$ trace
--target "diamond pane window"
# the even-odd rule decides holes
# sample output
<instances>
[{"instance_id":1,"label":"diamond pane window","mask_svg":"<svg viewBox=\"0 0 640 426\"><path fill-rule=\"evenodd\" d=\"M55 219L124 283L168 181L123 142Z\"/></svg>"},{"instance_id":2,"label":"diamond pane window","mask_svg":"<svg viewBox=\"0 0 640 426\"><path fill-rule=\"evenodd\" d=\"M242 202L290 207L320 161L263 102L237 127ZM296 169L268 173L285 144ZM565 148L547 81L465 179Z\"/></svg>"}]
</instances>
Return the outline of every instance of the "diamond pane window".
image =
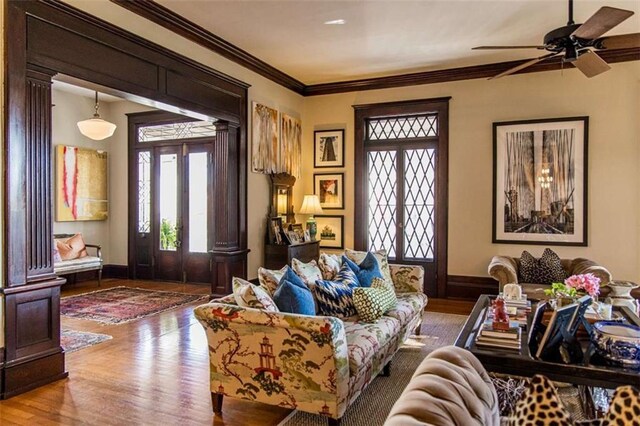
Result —
<instances>
[{"instance_id":1,"label":"diamond pane window","mask_svg":"<svg viewBox=\"0 0 640 426\"><path fill-rule=\"evenodd\" d=\"M376 119L372 119L367 122L367 139L370 141L404 139L411 139L438 136L438 117L436 114L428 115L393 117L388 117Z\"/></svg>"},{"instance_id":2,"label":"diamond pane window","mask_svg":"<svg viewBox=\"0 0 640 426\"><path fill-rule=\"evenodd\" d=\"M151 153L148 151L142 151L138 153L138 233L150 233L151 217Z\"/></svg>"},{"instance_id":3,"label":"diamond pane window","mask_svg":"<svg viewBox=\"0 0 640 426\"><path fill-rule=\"evenodd\" d=\"M138 128L138 142L142 143L147 142L167 140L185 139L207 137L212 137L216 135L216 129L213 123L206 121L193 121L191 122L185 122L145 126Z\"/></svg>"},{"instance_id":4,"label":"diamond pane window","mask_svg":"<svg viewBox=\"0 0 640 426\"><path fill-rule=\"evenodd\" d=\"M371 151L367 153L368 157L368 244L369 250L386 249L390 258L396 258L396 223L397 201L397 151Z\"/></svg>"},{"instance_id":5,"label":"diamond pane window","mask_svg":"<svg viewBox=\"0 0 640 426\"><path fill-rule=\"evenodd\" d=\"M405 259L434 259L435 255L434 245L435 227L435 149L413 149L404 151L404 251L403 255Z\"/></svg>"}]
</instances>

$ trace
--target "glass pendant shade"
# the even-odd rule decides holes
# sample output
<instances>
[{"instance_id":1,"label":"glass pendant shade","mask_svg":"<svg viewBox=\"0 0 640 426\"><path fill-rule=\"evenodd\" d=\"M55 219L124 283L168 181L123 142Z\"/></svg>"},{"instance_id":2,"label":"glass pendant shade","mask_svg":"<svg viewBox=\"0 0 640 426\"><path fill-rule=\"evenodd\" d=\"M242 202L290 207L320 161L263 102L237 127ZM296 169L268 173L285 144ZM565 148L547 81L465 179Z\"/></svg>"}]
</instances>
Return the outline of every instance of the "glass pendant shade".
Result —
<instances>
[{"instance_id":1,"label":"glass pendant shade","mask_svg":"<svg viewBox=\"0 0 640 426\"><path fill-rule=\"evenodd\" d=\"M98 111L99 106L98 101L98 94L96 91L95 96L95 112L94 117L77 123L80 132L87 137L94 140L103 140L113 135L117 126L114 124L100 118Z\"/></svg>"}]
</instances>

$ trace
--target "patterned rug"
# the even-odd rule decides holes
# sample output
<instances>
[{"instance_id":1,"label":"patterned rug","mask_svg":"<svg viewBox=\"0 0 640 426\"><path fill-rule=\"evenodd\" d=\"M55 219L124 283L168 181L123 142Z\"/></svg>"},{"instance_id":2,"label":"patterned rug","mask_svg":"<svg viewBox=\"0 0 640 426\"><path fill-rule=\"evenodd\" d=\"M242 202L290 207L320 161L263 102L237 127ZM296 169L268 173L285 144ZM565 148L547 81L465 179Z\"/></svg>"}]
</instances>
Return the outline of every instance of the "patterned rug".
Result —
<instances>
[{"instance_id":1,"label":"patterned rug","mask_svg":"<svg viewBox=\"0 0 640 426\"><path fill-rule=\"evenodd\" d=\"M104 342L104 341L112 339L112 336L104 334L76 331L75 330L63 329L61 332L61 346L67 354L73 352Z\"/></svg>"},{"instance_id":2,"label":"patterned rug","mask_svg":"<svg viewBox=\"0 0 640 426\"><path fill-rule=\"evenodd\" d=\"M371 382L360 396L348 409L342 420L342 426L373 426L382 425L392 407L408 383L416 369L427 354L440 347L453 344L467 317L460 315L426 312L420 336L414 336L408 340L393 358L390 377L378 377ZM326 426L327 422L326 418L321 416L299 411L295 411L277 426Z\"/></svg>"},{"instance_id":3,"label":"patterned rug","mask_svg":"<svg viewBox=\"0 0 640 426\"><path fill-rule=\"evenodd\" d=\"M137 288L131 288L123 286L62 298L60 304L61 314L69 317L92 320L107 324L122 324L152 315L183 305L197 301L209 299L207 295L198 295L164 291L148 290Z\"/></svg>"}]
</instances>

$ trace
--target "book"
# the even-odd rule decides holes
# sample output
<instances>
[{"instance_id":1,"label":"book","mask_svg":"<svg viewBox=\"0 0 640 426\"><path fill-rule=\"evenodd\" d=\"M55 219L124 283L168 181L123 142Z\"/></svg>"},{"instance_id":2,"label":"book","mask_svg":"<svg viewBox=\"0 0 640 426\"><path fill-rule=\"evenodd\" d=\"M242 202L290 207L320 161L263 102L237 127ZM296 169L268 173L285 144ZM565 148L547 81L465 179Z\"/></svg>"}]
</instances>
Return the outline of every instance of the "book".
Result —
<instances>
[{"instance_id":1,"label":"book","mask_svg":"<svg viewBox=\"0 0 640 426\"><path fill-rule=\"evenodd\" d=\"M515 350L521 350L521 345L519 341L514 342L510 341L501 340L481 339L476 339L476 346L484 346L489 347L506 349Z\"/></svg>"},{"instance_id":2,"label":"book","mask_svg":"<svg viewBox=\"0 0 640 426\"><path fill-rule=\"evenodd\" d=\"M491 328L483 327L480 331L480 336L485 337L492 337L500 339L515 340L520 339L520 327L511 328L508 330L499 330Z\"/></svg>"}]
</instances>

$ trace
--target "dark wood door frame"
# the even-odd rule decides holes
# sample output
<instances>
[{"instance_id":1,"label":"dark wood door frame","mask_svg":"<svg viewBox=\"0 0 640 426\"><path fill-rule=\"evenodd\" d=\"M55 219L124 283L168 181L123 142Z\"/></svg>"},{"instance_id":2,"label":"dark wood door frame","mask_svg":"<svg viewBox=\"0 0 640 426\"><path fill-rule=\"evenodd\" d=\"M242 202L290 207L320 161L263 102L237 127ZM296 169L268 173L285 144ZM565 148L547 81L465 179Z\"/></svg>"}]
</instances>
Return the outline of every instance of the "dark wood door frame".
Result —
<instances>
[{"instance_id":1,"label":"dark wood door frame","mask_svg":"<svg viewBox=\"0 0 640 426\"><path fill-rule=\"evenodd\" d=\"M367 182L367 173L365 155L366 120L377 117L411 115L427 113L437 113L439 122L436 161L436 255L436 270L437 292L437 297L441 298L446 297L447 279L448 207L448 135L449 103L450 97L361 105L353 105L355 113L355 182ZM356 249L367 250L367 219L367 204L365 188L355 187L355 217L363 220L356 221L354 232L354 244Z\"/></svg>"},{"instance_id":2,"label":"dark wood door frame","mask_svg":"<svg viewBox=\"0 0 640 426\"><path fill-rule=\"evenodd\" d=\"M60 344L59 298L61 285L65 282L53 273L52 249L51 79L60 73L121 93L127 93L217 120L217 125L221 130L214 152L228 166L216 172L216 195L224 209L216 212L216 231L212 253L215 276L212 282L212 293L229 293L232 274L246 277L247 249L247 190L246 186L247 162L246 124L247 118L247 85L58 1L23 1L9 0L6 4L5 29L5 108L4 171L3 286L0 290L4 294L5 346L0 352L0 398L7 398L66 376L64 354Z\"/></svg>"}]
</instances>

